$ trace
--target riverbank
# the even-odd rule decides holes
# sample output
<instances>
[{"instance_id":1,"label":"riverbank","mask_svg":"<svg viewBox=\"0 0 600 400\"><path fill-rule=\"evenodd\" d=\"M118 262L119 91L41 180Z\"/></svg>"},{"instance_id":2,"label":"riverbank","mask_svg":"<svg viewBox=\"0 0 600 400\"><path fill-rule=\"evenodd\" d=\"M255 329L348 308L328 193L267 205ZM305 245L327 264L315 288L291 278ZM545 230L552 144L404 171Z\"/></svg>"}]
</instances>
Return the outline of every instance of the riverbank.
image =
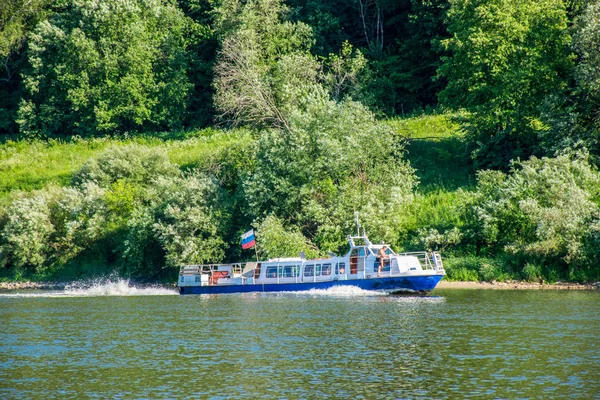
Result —
<instances>
[{"instance_id":1,"label":"riverbank","mask_svg":"<svg viewBox=\"0 0 600 400\"><path fill-rule=\"evenodd\" d=\"M70 284L65 282L39 282L23 281L21 282L0 282L0 290L63 290Z\"/></svg>"},{"instance_id":2,"label":"riverbank","mask_svg":"<svg viewBox=\"0 0 600 400\"><path fill-rule=\"evenodd\" d=\"M501 290L503 289L516 290L600 290L600 282L587 284L583 284L568 282L561 282L550 284L532 283L520 281L492 282L447 281L443 280L435 287L441 289L494 289ZM64 290L68 287L81 286L88 286L84 283L80 282L38 282L25 281L21 282L0 282L0 290ZM150 287L154 288L159 287L172 289L176 285L154 284L138 284L132 283L132 287L145 288Z\"/></svg>"},{"instance_id":3,"label":"riverbank","mask_svg":"<svg viewBox=\"0 0 600 400\"><path fill-rule=\"evenodd\" d=\"M517 289L526 290L596 290L600 289L600 282L594 283L584 284L569 282L559 282L551 284L535 283L520 281L494 282L477 282L455 281L447 281L443 280L435 287L441 289L508 289L513 290Z\"/></svg>"}]
</instances>

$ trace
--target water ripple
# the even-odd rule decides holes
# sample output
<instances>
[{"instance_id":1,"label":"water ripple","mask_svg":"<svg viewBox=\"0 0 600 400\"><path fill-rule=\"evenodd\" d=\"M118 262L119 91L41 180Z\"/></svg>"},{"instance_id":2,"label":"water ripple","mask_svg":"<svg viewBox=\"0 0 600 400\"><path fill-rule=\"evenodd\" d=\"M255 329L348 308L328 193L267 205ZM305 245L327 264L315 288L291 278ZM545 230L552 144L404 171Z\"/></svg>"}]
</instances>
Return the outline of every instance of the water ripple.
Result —
<instances>
[{"instance_id":1,"label":"water ripple","mask_svg":"<svg viewBox=\"0 0 600 400\"><path fill-rule=\"evenodd\" d=\"M597 351L600 327L600 293L573 293L439 290L435 296L383 296L360 293L354 295L320 294L246 294L222 296L167 296L85 295L62 298L37 299L0 296L0 398L321 398L530 398L599 398L600 358Z\"/></svg>"}]
</instances>

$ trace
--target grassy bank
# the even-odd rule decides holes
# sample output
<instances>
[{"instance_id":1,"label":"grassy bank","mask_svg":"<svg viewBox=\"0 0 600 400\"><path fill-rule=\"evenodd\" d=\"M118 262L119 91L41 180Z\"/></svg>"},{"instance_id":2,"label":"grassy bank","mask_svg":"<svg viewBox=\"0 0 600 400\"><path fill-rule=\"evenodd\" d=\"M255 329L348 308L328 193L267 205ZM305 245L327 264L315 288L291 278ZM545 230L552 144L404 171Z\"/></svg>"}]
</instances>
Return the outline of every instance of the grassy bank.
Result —
<instances>
[{"instance_id":1,"label":"grassy bank","mask_svg":"<svg viewBox=\"0 0 600 400\"><path fill-rule=\"evenodd\" d=\"M113 137L81 139L83 138L38 140L30 140L14 138L0 143L0 202L6 204L12 192L38 190L50 184L69 186L73 175L88 160L97 156L110 147L136 144L152 147L162 147L166 149L172 162L184 168L203 167L215 160L220 152L235 145L241 141L251 140L250 135L247 131L239 130L228 132L212 129L194 131L167 133L160 136ZM390 128L408 140L407 158L415 169L420 180L418 191L425 194L430 193L453 192L460 188L470 188L475 184L474 174L464 149L460 127L451 121L451 115L440 114L414 117L403 119L395 119L388 121Z\"/></svg>"},{"instance_id":2,"label":"grassy bank","mask_svg":"<svg viewBox=\"0 0 600 400\"><path fill-rule=\"evenodd\" d=\"M562 265L534 261L510 256L498 244L494 250L477 238L479 226L474 225L464 206L476 196L478 189L476 178L465 147L463 133L451 115L433 114L385 121L397 137L405 138L406 153L404 157L409 161L419 182L411 199L400 211L397 247L400 251L427 249L442 250L449 281L498 281L523 280L531 282L554 282L562 280L594 281L597 271ZM0 222L8 206L22 194L44 189L44 193L55 208L64 200L52 200L57 188L70 187L74 175L88 160L97 158L108 150L133 145L130 149L143 147L142 152L166 154L169 162L180 171L197 171L217 179L213 183L218 190L223 189L228 205L214 214L216 222L225 211L233 222L218 234L229 244L228 257L238 258L241 254L236 243L240 230L253 223L253 218L243 213L244 190L240 184L241 176L251 171L255 156L247 150L256 138L246 130L227 131L214 129L196 131L176 132L155 136L149 136L56 140L7 140L0 144ZM91 215L80 214L74 222L81 228L81 244L63 251L57 258L49 254L50 269L36 268L35 272L3 268L0 274L0 281L37 281L78 279L88 276L111 274L114 270L126 276L143 276L143 271L128 268L126 259L115 256L116 252L127 254L123 247L124 242L134 239L145 240L143 232L131 231L130 221L136 204L153 204L159 223L180 223L181 234L196 235L196 222L172 219L187 218L188 213L172 214L169 208L174 200L184 207L191 194L207 189L206 182L183 180L173 186L164 186L162 207L152 192L153 182L147 181L109 182L102 189L104 194L87 193L98 197L90 203L91 208L100 200L103 215L101 236L87 235L94 221ZM159 252L157 256L143 259L154 263L154 271L161 271L165 254ZM144 275L151 280L172 280L174 272L173 264L168 274ZM186 194L169 197L180 185L197 185ZM150 242L139 242L141 258L154 245ZM65 248L62 241L52 243L60 249ZM204 200L197 198L198 206L203 208ZM143 269L145 264L139 261L137 267ZM177 240L166 238L167 245ZM164 234L171 235L174 231L170 228ZM188 245L181 241L182 250ZM242 207L233 212L231 207ZM213 213L208 209L202 212Z\"/></svg>"},{"instance_id":3,"label":"grassy bank","mask_svg":"<svg viewBox=\"0 0 600 400\"><path fill-rule=\"evenodd\" d=\"M184 169L197 167L210 168L210 164L215 162L221 152L236 145L236 143L251 140L248 132L241 130L230 132L211 129L193 131L166 133L160 136L110 137L82 139L82 138L38 140L17 139L7 140L0 144L0 205L6 205L10 202L11 196L20 191L28 192L46 187L50 185L69 186L74 173L79 170L86 161L99 155L108 148L136 144L156 148L165 148L171 161Z\"/></svg>"}]
</instances>

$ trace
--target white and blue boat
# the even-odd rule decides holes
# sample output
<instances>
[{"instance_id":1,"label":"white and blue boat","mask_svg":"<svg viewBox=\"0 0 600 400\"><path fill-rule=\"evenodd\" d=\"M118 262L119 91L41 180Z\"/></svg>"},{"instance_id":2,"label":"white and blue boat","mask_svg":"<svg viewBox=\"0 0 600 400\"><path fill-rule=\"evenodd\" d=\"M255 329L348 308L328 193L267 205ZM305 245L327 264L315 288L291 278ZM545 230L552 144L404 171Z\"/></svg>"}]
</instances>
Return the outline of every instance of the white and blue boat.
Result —
<instances>
[{"instance_id":1,"label":"white and blue boat","mask_svg":"<svg viewBox=\"0 0 600 400\"><path fill-rule=\"evenodd\" d=\"M390 293L409 292L426 293L434 289L445 274L440 254L436 252L427 252L395 253L388 245L371 243L365 233L361 236L348 236L350 249L345 256L330 254L330 258L308 259L302 254L295 258L277 258L264 261L224 264L186 265L181 267L178 282L178 286L180 294L211 294L253 292L278 292L305 291L313 289L327 289L338 286L354 286L362 289ZM380 250L385 247L385 257L378 257Z\"/></svg>"}]
</instances>

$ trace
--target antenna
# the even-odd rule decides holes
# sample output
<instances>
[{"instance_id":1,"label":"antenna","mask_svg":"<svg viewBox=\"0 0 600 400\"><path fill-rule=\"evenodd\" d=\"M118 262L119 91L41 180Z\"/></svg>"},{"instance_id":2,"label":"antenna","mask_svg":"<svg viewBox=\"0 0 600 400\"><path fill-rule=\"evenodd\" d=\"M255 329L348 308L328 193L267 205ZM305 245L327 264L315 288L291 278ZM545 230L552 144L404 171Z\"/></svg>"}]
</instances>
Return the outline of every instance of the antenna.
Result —
<instances>
[{"instance_id":1,"label":"antenna","mask_svg":"<svg viewBox=\"0 0 600 400\"><path fill-rule=\"evenodd\" d=\"M360 231L359 216L359 212L355 211L356 224L357 228L357 236L360 236Z\"/></svg>"}]
</instances>

